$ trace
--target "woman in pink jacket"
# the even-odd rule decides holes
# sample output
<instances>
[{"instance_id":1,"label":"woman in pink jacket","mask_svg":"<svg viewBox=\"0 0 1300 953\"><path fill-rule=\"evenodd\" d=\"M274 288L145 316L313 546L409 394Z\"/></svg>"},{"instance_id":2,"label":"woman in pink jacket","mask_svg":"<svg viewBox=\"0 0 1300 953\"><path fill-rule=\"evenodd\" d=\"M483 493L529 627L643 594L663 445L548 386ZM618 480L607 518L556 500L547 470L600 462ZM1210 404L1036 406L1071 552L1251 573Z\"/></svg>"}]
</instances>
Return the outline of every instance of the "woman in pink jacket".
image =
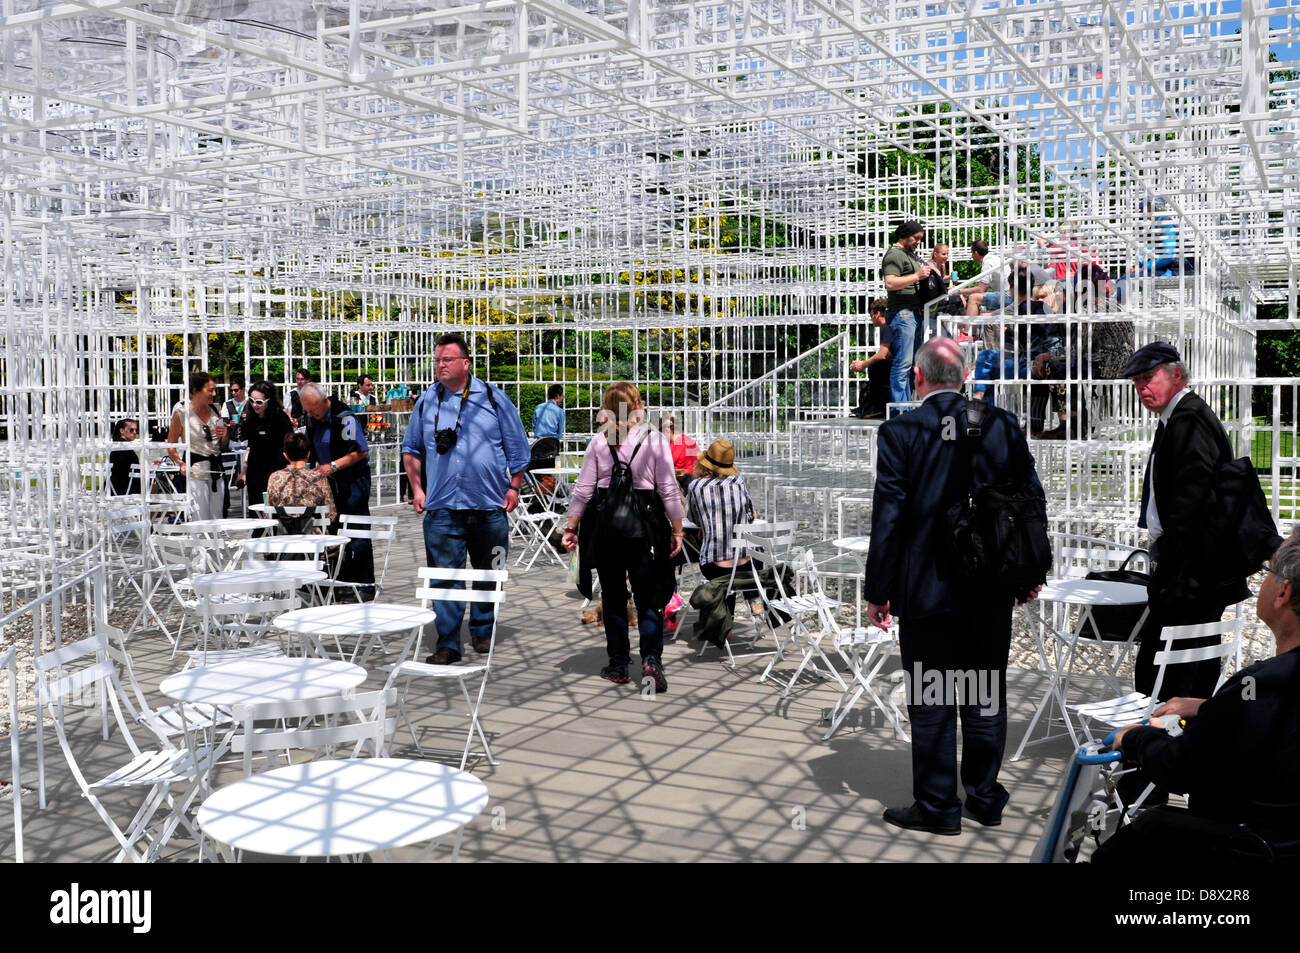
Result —
<instances>
[{"instance_id":1,"label":"woman in pink jacket","mask_svg":"<svg viewBox=\"0 0 1300 953\"><path fill-rule=\"evenodd\" d=\"M601 677L619 684L629 682L630 648L626 582L630 579L637 615L644 677L653 681L657 693L668 689L662 663L664 609L676 586L670 560L681 550L683 509L668 440L644 423L645 409L638 389L629 382L618 382L608 387L602 402L603 426L589 444L574 491L563 540L570 551L581 543L579 590L591 598L590 575L593 567L600 581L609 664L601 671ZM608 512L602 517L602 505L606 502L616 457L630 466L637 510L643 515L634 531L611 529Z\"/></svg>"}]
</instances>

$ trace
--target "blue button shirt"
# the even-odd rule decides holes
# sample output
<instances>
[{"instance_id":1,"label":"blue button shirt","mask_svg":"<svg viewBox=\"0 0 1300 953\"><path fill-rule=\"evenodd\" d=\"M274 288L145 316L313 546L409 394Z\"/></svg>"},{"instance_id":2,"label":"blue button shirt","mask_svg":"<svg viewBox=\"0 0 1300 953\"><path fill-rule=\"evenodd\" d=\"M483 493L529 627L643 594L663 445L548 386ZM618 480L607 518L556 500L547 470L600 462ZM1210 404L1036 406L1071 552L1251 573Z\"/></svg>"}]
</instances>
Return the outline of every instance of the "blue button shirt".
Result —
<instances>
[{"instance_id":1,"label":"blue button shirt","mask_svg":"<svg viewBox=\"0 0 1300 953\"><path fill-rule=\"evenodd\" d=\"M485 382L471 377L456 447L442 456L436 453L436 430L455 428L461 405L461 392L452 392L438 385L426 391L414 408L402 442L402 451L422 457L426 509L494 509L502 507L512 474L524 470L531 459L528 440L517 409L499 388L494 388L495 410L489 400ZM438 396L442 395L440 413Z\"/></svg>"},{"instance_id":2,"label":"blue button shirt","mask_svg":"<svg viewBox=\"0 0 1300 953\"><path fill-rule=\"evenodd\" d=\"M565 414L562 408L553 401L548 400L536 406L533 416L533 429L535 437L540 438L546 437L563 438L565 426Z\"/></svg>"}]
</instances>

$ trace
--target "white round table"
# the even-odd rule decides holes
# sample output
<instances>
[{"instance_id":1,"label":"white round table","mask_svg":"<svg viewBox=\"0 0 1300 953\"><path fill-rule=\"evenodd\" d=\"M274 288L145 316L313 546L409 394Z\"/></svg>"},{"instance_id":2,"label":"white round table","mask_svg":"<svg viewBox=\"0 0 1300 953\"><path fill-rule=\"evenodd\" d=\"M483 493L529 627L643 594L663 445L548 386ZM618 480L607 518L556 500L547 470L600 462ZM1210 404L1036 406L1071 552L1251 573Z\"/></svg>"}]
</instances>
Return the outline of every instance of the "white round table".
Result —
<instances>
[{"instance_id":1,"label":"white round table","mask_svg":"<svg viewBox=\"0 0 1300 953\"><path fill-rule=\"evenodd\" d=\"M287 534L239 541L244 553L271 554L303 554L318 555L327 549L346 545L349 541L348 537L328 534Z\"/></svg>"},{"instance_id":2,"label":"white round table","mask_svg":"<svg viewBox=\"0 0 1300 953\"><path fill-rule=\"evenodd\" d=\"M1068 699L1076 661L1080 656L1080 643L1093 648L1102 647L1111 656L1106 671L1093 671L1107 683L1108 690L1115 694L1124 694L1119 681L1119 667L1123 652L1130 649L1148 614L1144 611L1138 618L1127 641L1098 641L1092 613L1096 608L1146 605L1148 592L1145 587L1129 583L1072 578L1048 580L1039 594L1038 602L1078 607L1077 620L1066 630L1058 622L1049 622L1045 613L1040 612L1034 629L1039 648L1041 670L1047 675L1047 686L1020 744L1011 760L1018 760L1026 746L1062 736L1051 732L1051 723L1060 718L1075 748L1082 742L1069 716ZM1045 712L1048 735L1035 741L1029 740Z\"/></svg>"},{"instance_id":3,"label":"white round table","mask_svg":"<svg viewBox=\"0 0 1300 953\"><path fill-rule=\"evenodd\" d=\"M325 655L322 638L332 638L340 656L348 655L343 649L341 639L355 637L358 641L348 658L352 661L364 660L368 655L371 645L383 636L408 632L412 635L401 657L406 656L420 630L436 620L436 612L419 606L372 602L356 604L336 604L300 609L285 613L275 618L272 624L285 631L302 636L309 640L320 655Z\"/></svg>"},{"instance_id":4,"label":"white round table","mask_svg":"<svg viewBox=\"0 0 1300 953\"><path fill-rule=\"evenodd\" d=\"M1142 586L1128 583L1100 580L1074 579L1047 580L1039 596L1040 600L1093 607L1104 606L1119 606L1144 604L1147 600L1147 590Z\"/></svg>"},{"instance_id":5,"label":"white round table","mask_svg":"<svg viewBox=\"0 0 1300 953\"><path fill-rule=\"evenodd\" d=\"M200 595L227 594L242 592L255 593L278 590L290 586L296 587L314 584L327 578L327 574L304 563L266 563L264 567L256 566L197 575L191 581L193 586Z\"/></svg>"},{"instance_id":6,"label":"white round table","mask_svg":"<svg viewBox=\"0 0 1300 953\"><path fill-rule=\"evenodd\" d=\"M318 658L271 657L247 659L210 666L201 666L168 676L160 685L161 693L176 701L217 706L312 699L340 694L364 682L367 673L362 667L347 662Z\"/></svg>"},{"instance_id":7,"label":"white round table","mask_svg":"<svg viewBox=\"0 0 1300 953\"><path fill-rule=\"evenodd\" d=\"M843 537L833 540L832 544L837 548L860 553L868 552L870 548L871 536L853 536L851 537Z\"/></svg>"},{"instance_id":8,"label":"white round table","mask_svg":"<svg viewBox=\"0 0 1300 953\"><path fill-rule=\"evenodd\" d=\"M370 758L334 761L318 761L281 768L243 779L211 794L198 810L198 824L206 835L234 848L268 854L299 857L351 855L391 849L431 840L461 829L485 809L490 796L485 785L471 774L437 763L404 759ZM459 836L452 855L455 860L459 849Z\"/></svg>"},{"instance_id":9,"label":"white round table","mask_svg":"<svg viewBox=\"0 0 1300 953\"><path fill-rule=\"evenodd\" d=\"M198 520L182 524L191 531L206 534L212 534L229 535L253 532L260 529L272 529L279 525L277 521L268 519L248 518L226 518L222 519Z\"/></svg>"}]
</instances>

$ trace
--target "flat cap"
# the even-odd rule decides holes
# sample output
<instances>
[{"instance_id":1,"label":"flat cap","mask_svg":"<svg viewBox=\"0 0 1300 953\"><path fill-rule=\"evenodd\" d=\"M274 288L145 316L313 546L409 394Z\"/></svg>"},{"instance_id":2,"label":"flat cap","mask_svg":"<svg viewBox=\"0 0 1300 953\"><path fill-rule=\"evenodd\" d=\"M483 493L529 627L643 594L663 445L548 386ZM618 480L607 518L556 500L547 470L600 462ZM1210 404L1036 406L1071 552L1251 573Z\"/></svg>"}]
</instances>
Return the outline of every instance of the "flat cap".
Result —
<instances>
[{"instance_id":1,"label":"flat cap","mask_svg":"<svg viewBox=\"0 0 1300 953\"><path fill-rule=\"evenodd\" d=\"M918 221L912 220L904 222L896 227L893 239L895 242L900 241L913 235L925 231L924 225Z\"/></svg>"},{"instance_id":2,"label":"flat cap","mask_svg":"<svg viewBox=\"0 0 1300 953\"><path fill-rule=\"evenodd\" d=\"M1159 366L1170 363L1181 362L1181 356L1176 348L1167 342L1155 341L1138 349L1127 362L1118 376L1129 378L1146 372Z\"/></svg>"}]
</instances>

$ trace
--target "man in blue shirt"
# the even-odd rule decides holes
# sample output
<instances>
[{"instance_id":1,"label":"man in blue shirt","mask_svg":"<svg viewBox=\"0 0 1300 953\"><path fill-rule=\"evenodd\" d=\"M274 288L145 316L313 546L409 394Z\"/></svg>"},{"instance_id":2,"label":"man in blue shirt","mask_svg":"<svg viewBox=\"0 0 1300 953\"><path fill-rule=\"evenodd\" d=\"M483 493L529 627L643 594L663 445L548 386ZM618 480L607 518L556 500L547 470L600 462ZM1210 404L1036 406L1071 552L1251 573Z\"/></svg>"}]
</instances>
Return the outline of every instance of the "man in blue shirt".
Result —
<instances>
[{"instance_id":1,"label":"man in blue shirt","mask_svg":"<svg viewBox=\"0 0 1300 953\"><path fill-rule=\"evenodd\" d=\"M550 386L547 392L547 400L537 405L534 410L532 422L534 435L538 440L547 436L562 440L565 430L565 415L562 408L564 392L562 384L555 384Z\"/></svg>"},{"instance_id":2,"label":"man in blue shirt","mask_svg":"<svg viewBox=\"0 0 1300 953\"><path fill-rule=\"evenodd\" d=\"M368 504L371 486L368 444L364 435L364 428L347 405L326 395L318 384L309 381L301 388L300 397L307 433L311 443L311 462L328 480L339 514L369 516ZM374 569L372 543L367 539L350 539L344 554L344 561L337 578L341 581L360 584L356 590L361 599L373 598Z\"/></svg>"},{"instance_id":3,"label":"man in blue shirt","mask_svg":"<svg viewBox=\"0 0 1300 953\"><path fill-rule=\"evenodd\" d=\"M430 567L465 568L466 552L474 569L503 568L508 552L509 527L506 514L519 504L519 492L530 458L528 440L516 408L499 388L472 377L466 342L458 333L442 334L435 343L436 384L422 395L414 408L402 444L404 467L414 493L413 508L423 513L427 560ZM464 612L464 603L436 601L438 648L426 661L432 664L453 664L461 659L460 630ZM470 632L474 649L481 654L489 651L494 609L491 603L474 603L471 610Z\"/></svg>"}]
</instances>

